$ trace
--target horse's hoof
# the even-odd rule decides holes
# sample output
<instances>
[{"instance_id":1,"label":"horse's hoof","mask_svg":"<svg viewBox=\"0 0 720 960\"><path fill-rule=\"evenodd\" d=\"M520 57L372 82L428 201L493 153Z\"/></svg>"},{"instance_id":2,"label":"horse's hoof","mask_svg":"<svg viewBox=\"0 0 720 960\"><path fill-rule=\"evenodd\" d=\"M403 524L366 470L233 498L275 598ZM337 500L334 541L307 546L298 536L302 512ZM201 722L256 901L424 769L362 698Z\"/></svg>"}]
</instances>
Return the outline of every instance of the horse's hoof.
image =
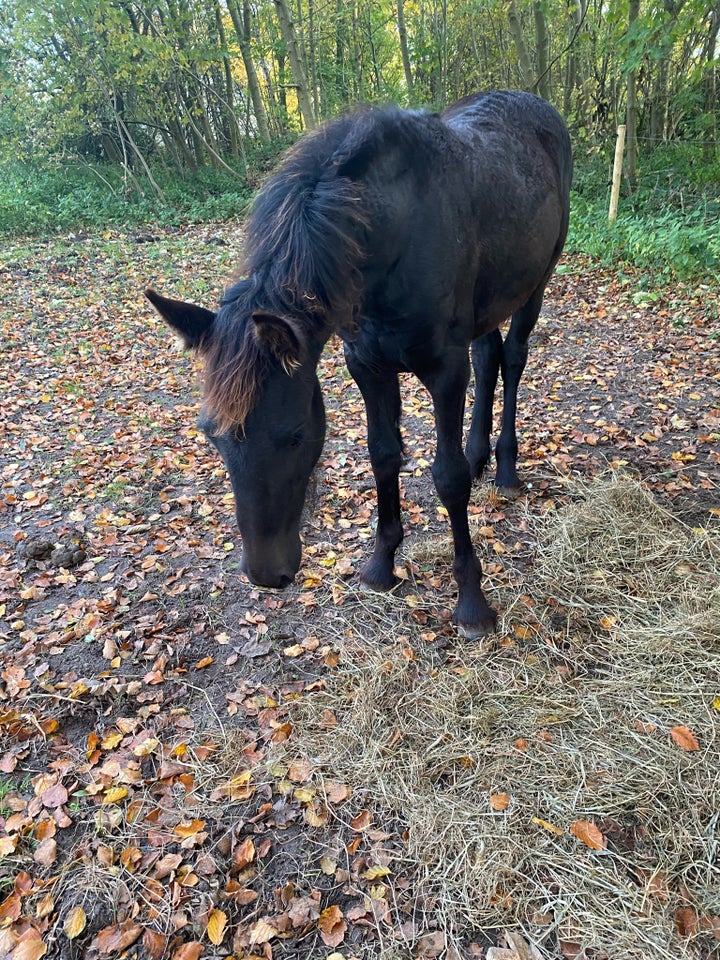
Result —
<instances>
[{"instance_id":1,"label":"horse's hoof","mask_svg":"<svg viewBox=\"0 0 720 960\"><path fill-rule=\"evenodd\" d=\"M403 581L399 578L393 575L392 582L385 581L381 582L373 581L368 580L362 576L360 578L360 584L361 590L365 592L382 593L388 593L394 591Z\"/></svg>"},{"instance_id":2,"label":"horse's hoof","mask_svg":"<svg viewBox=\"0 0 720 960\"><path fill-rule=\"evenodd\" d=\"M497 495L511 501L517 500L528 491L523 483L513 486L495 485L494 490Z\"/></svg>"},{"instance_id":3,"label":"horse's hoof","mask_svg":"<svg viewBox=\"0 0 720 960\"><path fill-rule=\"evenodd\" d=\"M497 623L497 615L491 607L488 607L486 612L473 622L460 621L453 617L453 622L459 635L466 639L475 640L490 636L496 631Z\"/></svg>"},{"instance_id":4,"label":"horse's hoof","mask_svg":"<svg viewBox=\"0 0 720 960\"><path fill-rule=\"evenodd\" d=\"M394 574L393 566L373 557L368 561L360 572L360 579L363 589L374 592L379 592L386 593L395 589L402 581Z\"/></svg>"}]
</instances>

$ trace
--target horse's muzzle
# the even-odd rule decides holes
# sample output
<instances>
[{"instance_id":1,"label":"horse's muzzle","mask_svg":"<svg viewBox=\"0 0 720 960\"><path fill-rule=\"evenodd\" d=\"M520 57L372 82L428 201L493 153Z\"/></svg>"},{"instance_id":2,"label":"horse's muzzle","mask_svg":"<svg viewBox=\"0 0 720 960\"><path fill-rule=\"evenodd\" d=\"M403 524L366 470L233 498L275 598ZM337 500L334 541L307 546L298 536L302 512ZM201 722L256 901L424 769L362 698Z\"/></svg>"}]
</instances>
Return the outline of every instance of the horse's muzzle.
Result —
<instances>
[{"instance_id":1,"label":"horse's muzzle","mask_svg":"<svg viewBox=\"0 0 720 960\"><path fill-rule=\"evenodd\" d=\"M263 587L280 590L284 589L293 583L299 564L293 569L288 565L271 566L249 561L246 555L243 555L240 568L253 584Z\"/></svg>"}]
</instances>

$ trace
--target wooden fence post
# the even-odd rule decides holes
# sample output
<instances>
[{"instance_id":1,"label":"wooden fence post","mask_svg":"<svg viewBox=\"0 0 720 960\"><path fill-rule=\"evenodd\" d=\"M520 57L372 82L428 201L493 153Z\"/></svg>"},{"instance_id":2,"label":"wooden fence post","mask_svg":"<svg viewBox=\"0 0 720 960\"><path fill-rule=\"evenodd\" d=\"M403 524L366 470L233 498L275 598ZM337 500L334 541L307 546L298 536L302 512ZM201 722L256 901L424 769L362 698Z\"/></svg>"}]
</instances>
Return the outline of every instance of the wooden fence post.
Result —
<instances>
[{"instance_id":1,"label":"wooden fence post","mask_svg":"<svg viewBox=\"0 0 720 960\"><path fill-rule=\"evenodd\" d=\"M615 153L610 203L608 218L613 222L617 216L617 211L622 174L623 158L626 130L626 125L618 125Z\"/></svg>"}]
</instances>

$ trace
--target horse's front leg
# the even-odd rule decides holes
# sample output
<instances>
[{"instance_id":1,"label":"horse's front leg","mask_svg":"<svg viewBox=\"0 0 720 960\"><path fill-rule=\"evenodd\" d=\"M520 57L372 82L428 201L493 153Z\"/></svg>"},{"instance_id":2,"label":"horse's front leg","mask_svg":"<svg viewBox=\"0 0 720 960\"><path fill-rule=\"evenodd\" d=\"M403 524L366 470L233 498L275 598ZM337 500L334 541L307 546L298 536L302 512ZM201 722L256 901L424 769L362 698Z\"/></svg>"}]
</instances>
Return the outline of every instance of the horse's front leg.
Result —
<instances>
[{"instance_id":1,"label":"horse's front leg","mask_svg":"<svg viewBox=\"0 0 720 960\"><path fill-rule=\"evenodd\" d=\"M471 541L467 512L472 482L469 464L462 450L462 429L465 395L469 377L469 362L466 354L458 357L455 364L448 362L438 374L422 378L433 397L437 436L437 448L432 470L433 477L438 494L449 515L454 544L453 573L458 586L458 601L452 618L461 633L472 638L486 635L494 630L497 616L486 600L481 587L482 568Z\"/></svg>"},{"instance_id":2,"label":"horse's front leg","mask_svg":"<svg viewBox=\"0 0 720 960\"><path fill-rule=\"evenodd\" d=\"M359 361L354 353L351 345L346 345L345 352L348 369L360 388L366 406L368 430L368 448L377 491L378 517L374 553L361 572L361 581L373 590L384 591L392 590L400 581L394 574L395 553L403 538L403 531L400 514L399 472L402 462L402 444L399 428L401 401L397 375L391 371L378 371Z\"/></svg>"}]
</instances>

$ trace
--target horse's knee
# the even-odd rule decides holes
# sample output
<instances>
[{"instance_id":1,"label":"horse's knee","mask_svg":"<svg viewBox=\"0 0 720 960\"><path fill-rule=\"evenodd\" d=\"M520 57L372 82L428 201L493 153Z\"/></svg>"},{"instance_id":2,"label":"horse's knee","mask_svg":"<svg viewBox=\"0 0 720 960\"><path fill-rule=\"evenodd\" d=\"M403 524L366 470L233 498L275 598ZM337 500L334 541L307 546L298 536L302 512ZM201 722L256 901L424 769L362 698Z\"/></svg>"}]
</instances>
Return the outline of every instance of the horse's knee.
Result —
<instances>
[{"instance_id":1,"label":"horse's knee","mask_svg":"<svg viewBox=\"0 0 720 960\"><path fill-rule=\"evenodd\" d=\"M432 467L432 475L438 495L446 508L458 505L466 507L470 497L472 481L470 466L465 456L461 455L451 458L436 459Z\"/></svg>"}]
</instances>

